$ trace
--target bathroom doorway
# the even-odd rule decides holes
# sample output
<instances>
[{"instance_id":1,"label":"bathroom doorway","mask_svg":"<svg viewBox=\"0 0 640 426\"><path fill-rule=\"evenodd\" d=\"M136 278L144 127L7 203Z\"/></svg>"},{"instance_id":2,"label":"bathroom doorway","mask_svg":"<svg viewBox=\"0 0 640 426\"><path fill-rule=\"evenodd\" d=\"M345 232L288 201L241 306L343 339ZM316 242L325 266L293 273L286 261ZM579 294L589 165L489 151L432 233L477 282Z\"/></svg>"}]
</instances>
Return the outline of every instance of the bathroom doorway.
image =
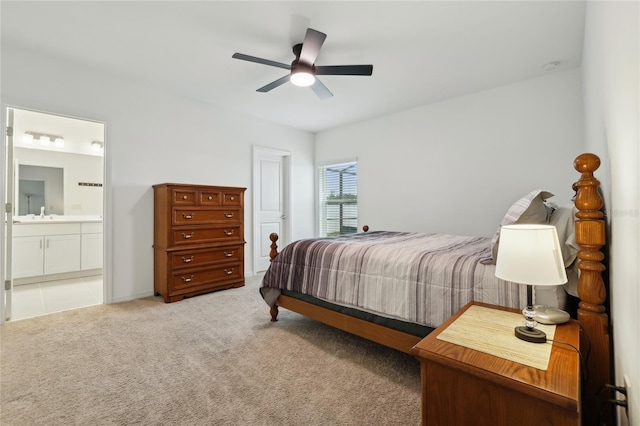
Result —
<instances>
[{"instance_id":1,"label":"bathroom doorway","mask_svg":"<svg viewBox=\"0 0 640 426\"><path fill-rule=\"evenodd\" d=\"M105 299L104 267L104 189L105 163L104 158L105 124L99 122L9 107L7 111L7 126L13 130L8 135L6 156L7 172L6 204L12 207L7 210L5 260L5 320L17 320L104 303Z\"/></svg>"}]
</instances>

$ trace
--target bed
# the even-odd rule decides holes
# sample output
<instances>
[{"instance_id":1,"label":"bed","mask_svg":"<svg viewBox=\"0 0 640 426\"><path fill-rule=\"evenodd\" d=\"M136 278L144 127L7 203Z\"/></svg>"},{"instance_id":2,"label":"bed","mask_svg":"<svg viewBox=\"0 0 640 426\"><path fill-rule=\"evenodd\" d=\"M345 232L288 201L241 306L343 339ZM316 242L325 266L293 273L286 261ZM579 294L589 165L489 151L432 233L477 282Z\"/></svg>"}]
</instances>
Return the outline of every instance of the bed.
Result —
<instances>
[{"instance_id":1,"label":"bed","mask_svg":"<svg viewBox=\"0 0 640 426\"><path fill-rule=\"evenodd\" d=\"M264 277L260 292L271 309L271 321L277 321L278 309L282 307L359 336L407 353L420 340L471 300L518 308L525 306L526 287L497 279L493 273L499 238L499 229L492 238L388 231L365 232L347 237L324 238L298 241L288 245L278 254L276 234L270 234L272 262ZM552 223L557 227L569 277L575 277L575 282L558 288L554 294L545 296L544 303L537 299L536 303L567 307L575 297L577 307L572 313L581 325L581 351L586 360L587 381L583 396L583 419L597 419L599 405L596 400L603 385L611 382L609 321L605 305L607 292L602 274L605 269L602 249L606 241L602 198L598 181L593 174L601 162L596 155L587 153L577 157L573 165L582 176L573 186L576 193L572 206L557 206L548 201L552 194L536 189L518 200L505 215L500 225L515 223Z\"/></svg>"}]
</instances>

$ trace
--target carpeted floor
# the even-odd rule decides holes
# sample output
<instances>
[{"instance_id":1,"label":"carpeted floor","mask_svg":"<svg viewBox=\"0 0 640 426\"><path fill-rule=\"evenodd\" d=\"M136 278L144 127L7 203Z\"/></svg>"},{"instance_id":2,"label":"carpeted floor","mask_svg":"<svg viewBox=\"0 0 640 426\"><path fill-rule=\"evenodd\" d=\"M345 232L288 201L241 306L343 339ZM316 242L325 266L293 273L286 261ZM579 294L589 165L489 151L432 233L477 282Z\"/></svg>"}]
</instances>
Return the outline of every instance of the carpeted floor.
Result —
<instances>
[{"instance_id":1,"label":"carpeted floor","mask_svg":"<svg viewBox=\"0 0 640 426\"><path fill-rule=\"evenodd\" d=\"M119 304L99 306L7 323L0 327L0 424L5 426L43 425L418 425L420 421L420 379L418 362L412 357L328 327L283 309L276 324L270 322L268 308L258 293L259 277L250 277L245 287L204 295L167 305L158 296Z\"/></svg>"}]
</instances>

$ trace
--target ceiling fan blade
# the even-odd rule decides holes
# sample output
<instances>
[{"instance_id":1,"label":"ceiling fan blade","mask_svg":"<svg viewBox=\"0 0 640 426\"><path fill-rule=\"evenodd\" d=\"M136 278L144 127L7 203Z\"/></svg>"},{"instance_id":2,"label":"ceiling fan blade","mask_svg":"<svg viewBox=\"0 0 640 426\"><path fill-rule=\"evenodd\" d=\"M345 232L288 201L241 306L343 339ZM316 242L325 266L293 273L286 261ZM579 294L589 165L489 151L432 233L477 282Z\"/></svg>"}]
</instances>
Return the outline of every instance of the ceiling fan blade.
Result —
<instances>
[{"instance_id":1,"label":"ceiling fan blade","mask_svg":"<svg viewBox=\"0 0 640 426\"><path fill-rule=\"evenodd\" d=\"M313 65L326 38L326 34L312 29L308 28L303 42L299 60L301 62L309 65Z\"/></svg>"},{"instance_id":2,"label":"ceiling fan blade","mask_svg":"<svg viewBox=\"0 0 640 426\"><path fill-rule=\"evenodd\" d=\"M342 75L365 76L371 76L373 69L373 65L336 65L334 66L316 66L315 71L316 75Z\"/></svg>"},{"instance_id":3,"label":"ceiling fan blade","mask_svg":"<svg viewBox=\"0 0 640 426\"><path fill-rule=\"evenodd\" d=\"M291 69L291 65L278 62L265 59L252 56L239 53L233 53L232 58L248 61L271 66L277 67L289 70Z\"/></svg>"},{"instance_id":4,"label":"ceiling fan blade","mask_svg":"<svg viewBox=\"0 0 640 426\"><path fill-rule=\"evenodd\" d=\"M311 88L320 99L323 100L327 99L333 96L333 95L329 90L320 80L316 78L314 83L315 84L311 85Z\"/></svg>"},{"instance_id":5,"label":"ceiling fan blade","mask_svg":"<svg viewBox=\"0 0 640 426\"><path fill-rule=\"evenodd\" d=\"M289 81L290 75L287 75L266 85L256 90L258 92L268 92L273 89L278 87L283 84Z\"/></svg>"}]
</instances>

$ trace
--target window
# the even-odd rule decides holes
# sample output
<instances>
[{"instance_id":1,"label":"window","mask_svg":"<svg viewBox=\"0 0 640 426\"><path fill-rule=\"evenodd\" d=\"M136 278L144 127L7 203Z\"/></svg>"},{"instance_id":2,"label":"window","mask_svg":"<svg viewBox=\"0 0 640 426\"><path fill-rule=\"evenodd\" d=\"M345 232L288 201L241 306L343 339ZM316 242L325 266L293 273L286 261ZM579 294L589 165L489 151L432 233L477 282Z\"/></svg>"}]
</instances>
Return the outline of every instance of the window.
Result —
<instances>
[{"instance_id":1,"label":"window","mask_svg":"<svg viewBox=\"0 0 640 426\"><path fill-rule=\"evenodd\" d=\"M357 161L328 165L319 167L319 222L319 236L333 236L357 233Z\"/></svg>"}]
</instances>

